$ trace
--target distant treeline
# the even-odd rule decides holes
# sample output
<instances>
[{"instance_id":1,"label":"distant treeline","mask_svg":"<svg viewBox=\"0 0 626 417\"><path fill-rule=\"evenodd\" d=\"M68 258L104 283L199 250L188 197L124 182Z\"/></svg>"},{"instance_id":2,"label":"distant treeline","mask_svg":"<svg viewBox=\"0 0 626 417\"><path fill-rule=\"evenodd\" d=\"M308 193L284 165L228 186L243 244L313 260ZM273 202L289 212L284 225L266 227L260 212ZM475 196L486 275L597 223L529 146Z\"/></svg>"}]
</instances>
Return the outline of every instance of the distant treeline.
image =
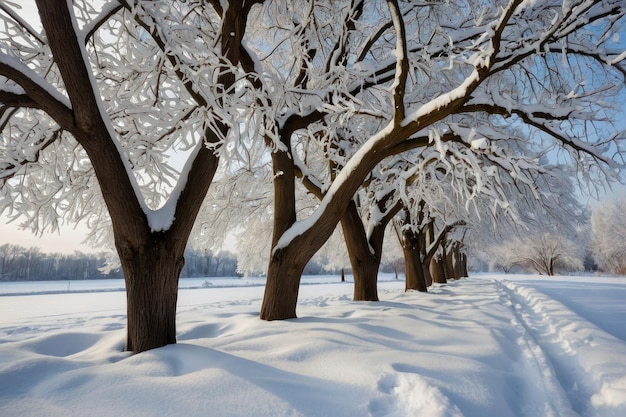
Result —
<instances>
[{"instance_id":1,"label":"distant treeline","mask_svg":"<svg viewBox=\"0 0 626 417\"><path fill-rule=\"evenodd\" d=\"M27 248L17 245L5 244L0 247L0 281L69 280L123 278L123 272L118 268L106 274L101 271L107 260L106 253L85 253L77 251L72 254L46 253L35 247ZM237 261L235 256L230 253L224 253L214 254L209 251L203 251L187 250L185 254L185 265L180 277L224 276L237 276Z\"/></svg>"}]
</instances>

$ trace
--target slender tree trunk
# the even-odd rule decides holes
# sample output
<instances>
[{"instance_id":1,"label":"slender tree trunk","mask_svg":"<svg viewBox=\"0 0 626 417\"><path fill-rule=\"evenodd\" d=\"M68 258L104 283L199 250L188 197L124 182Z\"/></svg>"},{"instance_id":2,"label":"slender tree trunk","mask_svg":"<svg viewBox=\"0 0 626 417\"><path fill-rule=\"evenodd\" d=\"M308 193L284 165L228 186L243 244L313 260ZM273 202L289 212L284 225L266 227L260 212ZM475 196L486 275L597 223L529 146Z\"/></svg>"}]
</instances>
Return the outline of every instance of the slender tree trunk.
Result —
<instances>
[{"instance_id":1,"label":"slender tree trunk","mask_svg":"<svg viewBox=\"0 0 626 417\"><path fill-rule=\"evenodd\" d=\"M424 230L420 233L423 237L421 246L423 254L422 261L422 265L424 272L425 281L427 286L431 286L433 282L433 278L430 269L431 260L426 253L428 247L433 244L435 240L434 229L434 222L432 221L427 224Z\"/></svg>"},{"instance_id":2,"label":"slender tree trunk","mask_svg":"<svg viewBox=\"0 0 626 417\"><path fill-rule=\"evenodd\" d=\"M367 263L362 263L356 272L353 268L354 285L353 301L379 301L377 289L377 278L380 262L369 262Z\"/></svg>"},{"instance_id":3,"label":"slender tree trunk","mask_svg":"<svg viewBox=\"0 0 626 417\"><path fill-rule=\"evenodd\" d=\"M432 286L433 280L432 273L431 275L430 268L430 262L421 262L424 276L424 280L427 287L428 287Z\"/></svg>"},{"instance_id":4,"label":"slender tree trunk","mask_svg":"<svg viewBox=\"0 0 626 417\"><path fill-rule=\"evenodd\" d=\"M462 252L461 255L461 265L462 277L468 277L467 259L467 255L466 254Z\"/></svg>"},{"instance_id":5,"label":"slender tree trunk","mask_svg":"<svg viewBox=\"0 0 626 417\"><path fill-rule=\"evenodd\" d=\"M442 268L444 276L446 280L453 278L453 269L452 265L449 251L447 249L448 244L446 239L444 238L441 243L442 254L440 260L442 264Z\"/></svg>"},{"instance_id":6,"label":"slender tree trunk","mask_svg":"<svg viewBox=\"0 0 626 417\"><path fill-rule=\"evenodd\" d=\"M290 138L288 134L283 134L282 141L287 149L283 151L279 150L272 152L274 193L274 220L272 242L272 251L269 262L264 296L259 317L264 320L276 320L296 318L296 307L300 282L302 273L310 257L306 257L306 251L301 249L297 243L293 241L286 246L276 250L275 249L281 237L296 221L295 185L295 173L293 161L290 155Z\"/></svg>"}]
</instances>

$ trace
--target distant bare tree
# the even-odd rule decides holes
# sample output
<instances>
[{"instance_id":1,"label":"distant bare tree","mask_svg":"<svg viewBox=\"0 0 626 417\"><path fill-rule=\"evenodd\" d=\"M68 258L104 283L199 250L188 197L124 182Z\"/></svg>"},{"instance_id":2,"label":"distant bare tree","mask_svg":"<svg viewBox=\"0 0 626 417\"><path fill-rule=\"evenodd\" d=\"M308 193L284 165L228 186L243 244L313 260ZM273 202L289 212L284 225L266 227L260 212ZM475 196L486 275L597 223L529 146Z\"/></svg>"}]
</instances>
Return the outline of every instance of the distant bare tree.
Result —
<instances>
[{"instance_id":1,"label":"distant bare tree","mask_svg":"<svg viewBox=\"0 0 626 417\"><path fill-rule=\"evenodd\" d=\"M623 199L619 200L610 200L599 203L594 207L591 218L592 237L591 246L591 250L595 261L601 269L607 272L615 274L626 275L626 200Z\"/></svg>"}]
</instances>

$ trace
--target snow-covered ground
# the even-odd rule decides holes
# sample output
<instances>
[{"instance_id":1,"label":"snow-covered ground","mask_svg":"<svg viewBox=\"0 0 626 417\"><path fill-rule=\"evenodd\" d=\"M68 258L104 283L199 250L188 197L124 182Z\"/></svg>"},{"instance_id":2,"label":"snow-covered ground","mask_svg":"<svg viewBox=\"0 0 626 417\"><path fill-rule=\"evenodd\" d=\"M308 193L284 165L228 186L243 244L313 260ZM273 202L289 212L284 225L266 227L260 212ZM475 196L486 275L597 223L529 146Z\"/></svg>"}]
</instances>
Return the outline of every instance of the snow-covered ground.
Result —
<instances>
[{"instance_id":1,"label":"snow-covered ground","mask_svg":"<svg viewBox=\"0 0 626 417\"><path fill-rule=\"evenodd\" d=\"M64 288L10 289L11 284L2 283L0 301L0 416L304 416L361 417L365 416L484 417L488 416L569 417L626 417L626 278L547 277L480 275L432 288L429 293L403 292L403 282L389 279L380 283L381 302L352 303L350 283L320 283L301 287L297 320L267 322L258 319L263 286L190 285L179 293L178 344L132 356L122 351L125 334L125 294L112 288L91 290L73 282Z\"/></svg>"}]
</instances>

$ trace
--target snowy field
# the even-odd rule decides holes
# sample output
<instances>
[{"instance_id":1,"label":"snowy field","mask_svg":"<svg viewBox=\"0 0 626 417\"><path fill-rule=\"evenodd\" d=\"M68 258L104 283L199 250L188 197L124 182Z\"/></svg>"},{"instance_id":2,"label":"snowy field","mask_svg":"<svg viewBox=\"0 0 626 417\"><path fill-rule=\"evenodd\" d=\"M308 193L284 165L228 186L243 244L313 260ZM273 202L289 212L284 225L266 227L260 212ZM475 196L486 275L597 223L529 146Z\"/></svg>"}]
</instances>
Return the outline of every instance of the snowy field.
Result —
<instances>
[{"instance_id":1,"label":"snowy field","mask_svg":"<svg viewBox=\"0 0 626 417\"><path fill-rule=\"evenodd\" d=\"M0 416L205 416L416 417L498 417L517 416L540 417L626 417L626 278L547 277L482 275L432 288L429 293L403 292L403 282L387 277L380 285L381 303L352 303L350 283L330 283L338 278L313 278L301 287L297 320L266 322L257 319L264 288L253 280L228 280L235 287L207 279L180 285L177 344L132 356L122 351L125 334L125 294L116 288L73 282L48 283L29 288L17 283L1 283L0 310Z\"/></svg>"}]
</instances>

